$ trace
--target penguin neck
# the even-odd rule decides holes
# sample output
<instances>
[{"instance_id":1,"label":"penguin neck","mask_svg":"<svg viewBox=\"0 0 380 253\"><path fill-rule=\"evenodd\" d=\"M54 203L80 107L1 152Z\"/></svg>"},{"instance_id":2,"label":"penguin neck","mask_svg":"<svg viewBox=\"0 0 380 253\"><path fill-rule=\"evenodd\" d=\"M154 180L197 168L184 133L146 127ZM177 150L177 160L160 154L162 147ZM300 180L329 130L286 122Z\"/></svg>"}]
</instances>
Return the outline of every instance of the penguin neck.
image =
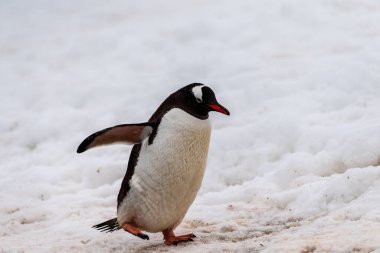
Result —
<instances>
[{"instance_id":1,"label":"penguin neck","mask_svg":"<svg viewBox=\"0 0 380 253\"><path fill-rule=\"evenodd\" d=\"M211 125L209 120L208 117L205 119L201 119L179 108L173 108L167 112L163 117L161 121L161 123L165 122L169 125L182 130L198 131L198 130L206 128L210 128Z\"/></svg>"}]
</instances>

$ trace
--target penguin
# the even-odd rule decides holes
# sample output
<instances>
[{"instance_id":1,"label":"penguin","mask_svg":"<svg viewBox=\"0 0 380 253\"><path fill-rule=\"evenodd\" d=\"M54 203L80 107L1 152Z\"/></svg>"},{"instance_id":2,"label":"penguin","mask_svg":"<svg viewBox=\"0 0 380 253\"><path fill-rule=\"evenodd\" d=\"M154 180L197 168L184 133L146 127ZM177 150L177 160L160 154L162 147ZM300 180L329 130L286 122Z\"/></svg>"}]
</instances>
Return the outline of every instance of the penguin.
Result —
<instances>
[{"instance_id":1,"label":"penguin","mask_svg":"<svg viewBox=\"0 0 380 253\"><path fill-rule=\"evenodd\" d=\"M201 185L205 170L208 153L211 130L209 112L214 111L230 116L229 111L218 102L212 89L202 83L192 83L178 90L172 94L160 105L147 122L135 124L122 124L99 131L86 138L78 147L77 153L81 153L89 149L103 145L118 143L133 144L127 168L117 199L117 217L96 225L92 227L103 232L111 232L122 229L142 239L149 240L149 236L141 231L152 233L163 232L165 245L177 245L178 243L192 241L196 236L192 233L178 236L174 235L174 229L180 224L194 200Z\"/></svg>"}]
</instances>

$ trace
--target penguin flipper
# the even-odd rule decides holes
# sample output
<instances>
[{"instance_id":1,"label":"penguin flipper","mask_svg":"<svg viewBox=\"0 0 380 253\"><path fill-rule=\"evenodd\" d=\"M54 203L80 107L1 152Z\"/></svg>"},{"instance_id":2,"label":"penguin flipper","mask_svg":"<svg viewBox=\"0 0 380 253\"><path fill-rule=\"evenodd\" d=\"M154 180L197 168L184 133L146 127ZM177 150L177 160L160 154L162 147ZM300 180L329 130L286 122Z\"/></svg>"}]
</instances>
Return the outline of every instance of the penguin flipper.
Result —
<instances>
[{"instance_id":1,"label":"penguin flipper","mask_svg":"<svg viewBox=\"0 0 380 253\"><path fill-rule=\"evenodd\" d=\"M84 140L82 142L77 149L77 153L81 153L91 148L103 145L116 144L114 143L136 144L140 143L146 138L153 132L153 123L142 123L140 124L127 124L119 125L101 130L89 136Z\"/></svg>"}]
</instances>

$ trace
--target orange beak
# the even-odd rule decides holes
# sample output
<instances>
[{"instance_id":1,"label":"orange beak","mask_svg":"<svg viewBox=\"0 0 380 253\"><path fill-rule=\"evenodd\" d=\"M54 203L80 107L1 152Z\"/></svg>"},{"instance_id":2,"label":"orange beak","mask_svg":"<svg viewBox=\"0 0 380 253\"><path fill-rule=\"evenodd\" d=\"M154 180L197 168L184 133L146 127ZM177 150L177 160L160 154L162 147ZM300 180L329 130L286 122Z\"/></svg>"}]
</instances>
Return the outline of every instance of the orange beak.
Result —
<instances>
[{"instance_id":1,"label":"orange beak","mask_svg":"<svg viewBox=\"0 0 380 253\"><path fill-rule=\"evenodd\" d=\"M209 104L207 105L213 109L213 110L221 113L226 115L230 115L230 112L224 107L219 104Z\"/></svg>"}]
</instances>

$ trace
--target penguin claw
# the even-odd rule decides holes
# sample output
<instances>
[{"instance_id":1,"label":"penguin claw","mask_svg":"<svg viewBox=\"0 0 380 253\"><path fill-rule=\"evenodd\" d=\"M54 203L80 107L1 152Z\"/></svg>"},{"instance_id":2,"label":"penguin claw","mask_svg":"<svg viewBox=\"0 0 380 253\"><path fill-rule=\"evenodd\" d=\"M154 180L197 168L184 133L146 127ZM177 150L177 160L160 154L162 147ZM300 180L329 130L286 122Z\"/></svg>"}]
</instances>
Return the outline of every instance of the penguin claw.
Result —
<instances>
[{"instance_id":1,"label":"penguin claw","mask_svg":"<svg viewBox=\"0 0 380 253\"><path fill-rule=\"evenodd\" d=\"M149 240L149 236L145 234L141 234L143 233L139 234L136 234L136 236L144 240Z\"/></svg>"}]
</instances>

